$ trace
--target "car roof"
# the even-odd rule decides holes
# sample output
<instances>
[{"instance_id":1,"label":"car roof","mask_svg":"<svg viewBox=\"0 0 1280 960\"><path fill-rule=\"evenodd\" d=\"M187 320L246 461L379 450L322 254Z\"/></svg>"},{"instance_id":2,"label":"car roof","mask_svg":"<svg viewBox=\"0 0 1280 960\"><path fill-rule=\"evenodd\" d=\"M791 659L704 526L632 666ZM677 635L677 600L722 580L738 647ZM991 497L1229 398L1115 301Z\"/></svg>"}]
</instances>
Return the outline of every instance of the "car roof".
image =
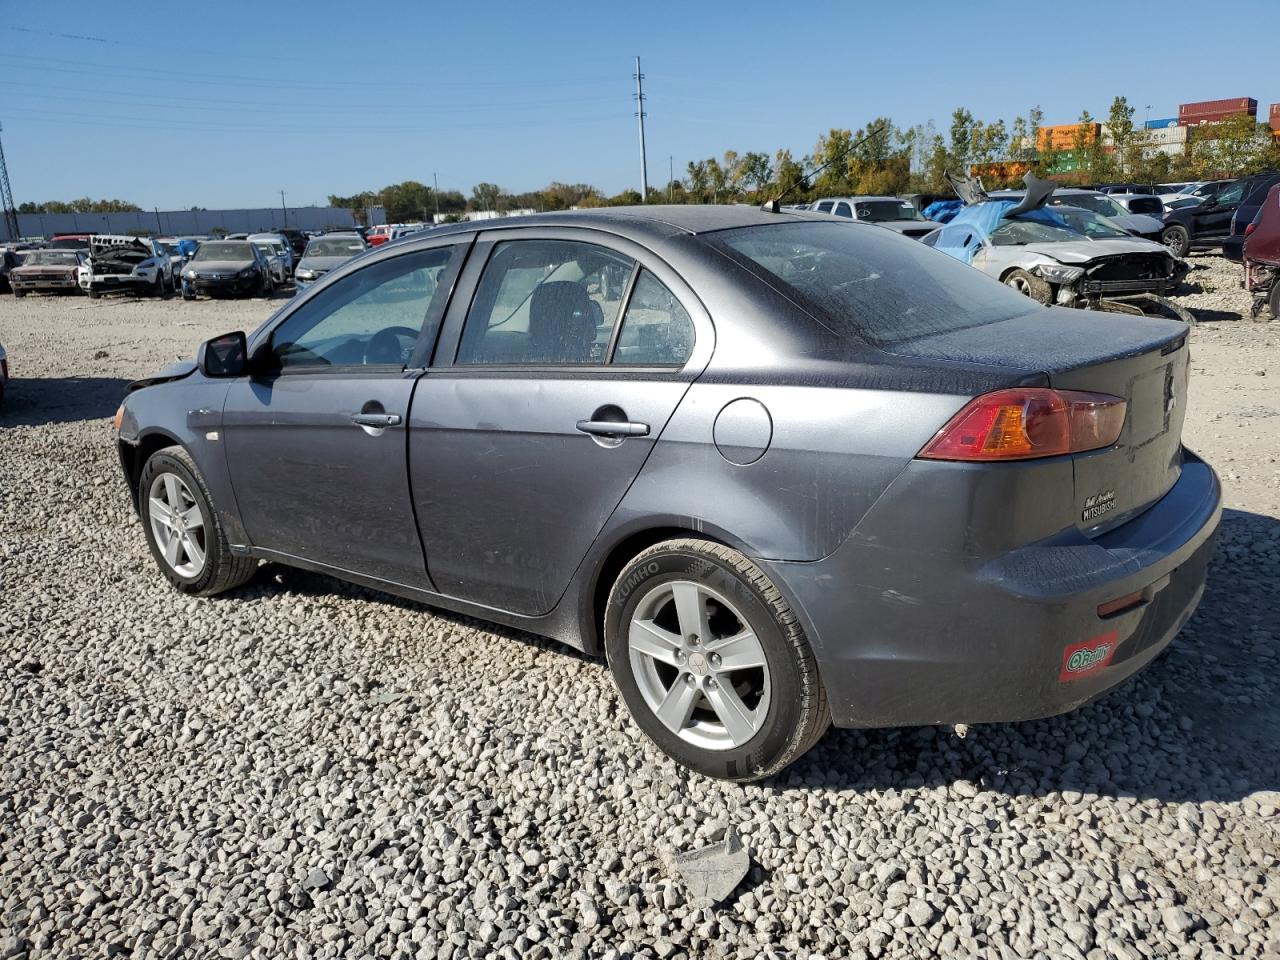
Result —
<instances>
[{"instance_id":1,"label":"car roof","mask_svg":"<svg viewBox=\"0 0 1280 960\"><path fill-rule=\"evenodd\" d=\"M624 235L668 237L680 234L694 235L751 226L806 220L828 222L830 218L814 211L783 209L773 214L756 205L655 205L597 208L508 217L443 225L422 233L422 237L436 238L442 235L519 227L550 226L574 226L610 230Z\"/></svg>"},{"instance_id":2,"label":"car roof","mask_svg":"<svg viewBox=\"0 0 1280 960\"><path fill-rule=\"evenodd\" d=\"M879 201L908 202L899 197L884 195L852 195L848 196L825 197L814 202L843 201L853 202L862 201Z\"/></svg>"}]
</instances>

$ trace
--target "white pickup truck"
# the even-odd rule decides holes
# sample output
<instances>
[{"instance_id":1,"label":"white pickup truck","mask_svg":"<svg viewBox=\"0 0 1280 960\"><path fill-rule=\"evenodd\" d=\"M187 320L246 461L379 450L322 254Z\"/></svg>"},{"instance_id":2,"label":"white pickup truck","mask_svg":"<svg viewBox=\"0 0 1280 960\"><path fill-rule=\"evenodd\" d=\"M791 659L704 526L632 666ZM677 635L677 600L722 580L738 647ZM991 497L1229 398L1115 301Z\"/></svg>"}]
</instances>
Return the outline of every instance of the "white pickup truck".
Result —
<instances>
[{"instance_id":1,"label":"white pickup truck","mask_svg":"<svg viewBox=\"0 0 1280 960\"><path fill-rule=\"evenodd\" d=\"M175 289L175 280L169 251L165 245L154 240L124 235L92 235L89 239L89 258L79 271L79 284L93 299L105 292L122 291L159 297L169 296Z\"/></svg>"}]
</instances>

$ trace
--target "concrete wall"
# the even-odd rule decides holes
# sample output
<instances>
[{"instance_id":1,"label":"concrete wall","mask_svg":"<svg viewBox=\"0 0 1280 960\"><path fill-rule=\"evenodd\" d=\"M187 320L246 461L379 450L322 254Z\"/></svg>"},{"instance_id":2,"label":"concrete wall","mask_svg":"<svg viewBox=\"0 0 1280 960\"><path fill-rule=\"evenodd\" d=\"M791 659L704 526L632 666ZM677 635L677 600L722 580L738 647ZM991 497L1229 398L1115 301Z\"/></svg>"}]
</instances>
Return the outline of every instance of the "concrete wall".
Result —
<instances>
[{"instance_id":1,"label":"concrete wall","mask_svg":"<svg viewBox=\"0 0 1280 960\"><path fill-rule=\"evenodd\" d=\"M289 207L286 224L284 210L277 208L224 210L172 211L102 214L18 214L20 233L23 237L48 236L58 233L101 233L124 234L139 230L147 230L160 235L205 235L218 226L229 232L269 231L282 225L306 230L353 226L355 222L350 210L330 207Z\"/></svg>"}]
</instances>

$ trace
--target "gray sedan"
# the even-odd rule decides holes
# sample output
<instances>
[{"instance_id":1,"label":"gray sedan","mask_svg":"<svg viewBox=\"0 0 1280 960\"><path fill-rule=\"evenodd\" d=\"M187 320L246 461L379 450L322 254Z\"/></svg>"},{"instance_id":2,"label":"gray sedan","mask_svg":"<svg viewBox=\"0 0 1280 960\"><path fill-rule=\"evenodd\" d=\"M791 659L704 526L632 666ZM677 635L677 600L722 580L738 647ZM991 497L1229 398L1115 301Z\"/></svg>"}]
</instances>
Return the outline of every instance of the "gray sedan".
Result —
<instances>
[{"instance_id":1,"label":"gray sedan","mask_svg":"<svg viewBox=\"0 0 1280 960\"><path fill-rule=\"evenodd\" d=\"M741 207L651 206L552 214L443 227L344 263L253 330L210 339L196 357L134 384L116 418L123 475L159 570L180 592L204 597L241 586L262 559L290 564L556 639L606 659L635 722L667 754L702 774L739 781L768 777L802 756L828 728L1019 720L1067 711L1109 690L1153 660L1197 607L1221 509L1215 472L1181 444L1188 371L1187 327L1171 322L1042 306L946 255L888 231L817 214Z\"/></svg>"}]
</instances>

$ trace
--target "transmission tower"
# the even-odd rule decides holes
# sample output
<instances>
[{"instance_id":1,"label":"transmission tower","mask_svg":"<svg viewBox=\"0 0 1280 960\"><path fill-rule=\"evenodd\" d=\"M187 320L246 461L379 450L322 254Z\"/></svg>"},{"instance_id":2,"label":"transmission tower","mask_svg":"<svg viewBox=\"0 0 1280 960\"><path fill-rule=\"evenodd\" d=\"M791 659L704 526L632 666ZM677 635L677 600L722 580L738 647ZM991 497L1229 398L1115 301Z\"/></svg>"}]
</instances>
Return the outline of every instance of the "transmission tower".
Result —
<instances>
[{"instance_id":1,"label":"transmission tower","mask_svg":"<svg viewBox=\"0 0 1280 960\"><path fill-rule=\"evenodd\" d=\"M6 230L11 241L17 241L19 237L19 227L3 150L2 140L0 140L0 207L3 207ZM0 123L0 132L4 129Z\"/></svg>"},{"instance_id":2,"label":"transmission tower","mask_svg":"<svg viewBox=\"0 0 1280 960\"><path fill-rule=\"evenodd\" d=\"M637 105L636 116L638 117L641 179L641 203L647 202L647 191L648 187L645 142L644 121L647 114L644 108L646 98L643 89L642 83L644 76L640 69L640 56L635 57L636 70L634 76L636 83L636 93L633 95Z\"/></svg>"}]
</instances>

